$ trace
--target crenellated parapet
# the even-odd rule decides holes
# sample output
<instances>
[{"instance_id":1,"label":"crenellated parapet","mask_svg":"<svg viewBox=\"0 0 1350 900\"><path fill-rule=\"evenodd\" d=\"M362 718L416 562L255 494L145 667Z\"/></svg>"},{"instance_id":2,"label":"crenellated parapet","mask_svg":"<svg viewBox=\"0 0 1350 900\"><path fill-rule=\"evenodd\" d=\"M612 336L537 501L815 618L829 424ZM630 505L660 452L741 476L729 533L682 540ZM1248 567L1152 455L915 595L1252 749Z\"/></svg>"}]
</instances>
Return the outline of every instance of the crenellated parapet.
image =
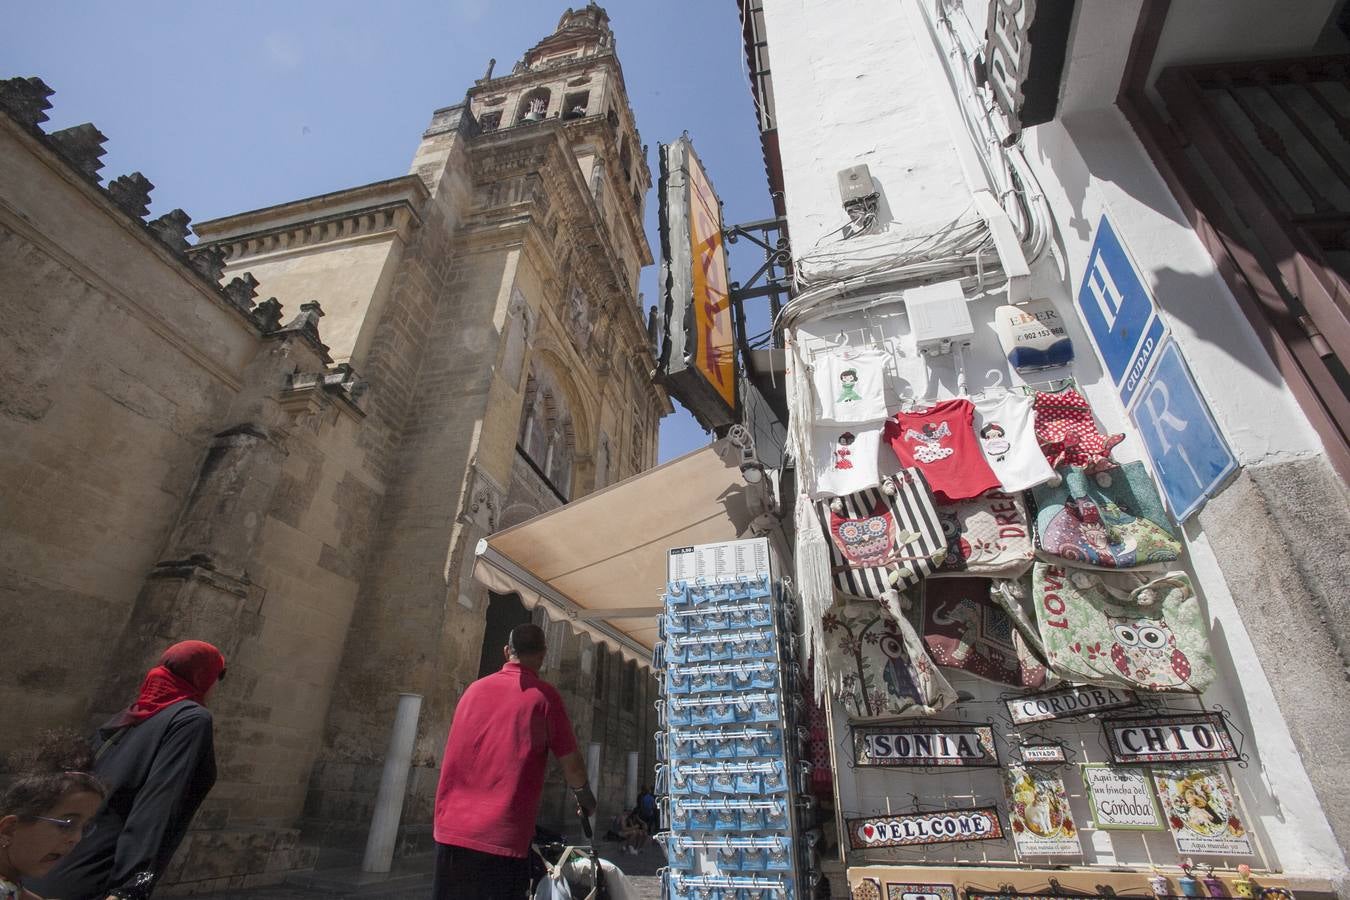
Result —
<instances>
[{"instance_id":1,"label":"crenellated parapet","mask_svg":"<svg viewBox=\"0 0 1350 900\"><path fill-rule=\"evenodd\" d=\"M121 175L104 186L100 175L107 137L90 122L48 133L40 127L47 119L54 91L39 77L0 78L0 110L65 164L67 169L101 192L114 208L138 225L231 308L242 314L262 335L281 331L282 309L274 299L255 306L258 281L246 271L221 286L227 260L248 250L281 242L300 244L403 227L414 214L411 209L398 210L392 206L356 210L325 220L305 223L285 231L284 236L263 235L233 244L191 244L191 216L178 207L147 221L153 183L139 171ZM293 325L318 346L325 361L327 348L318 340L317 319L302 308Z\"/></svg>"}]
</instances>

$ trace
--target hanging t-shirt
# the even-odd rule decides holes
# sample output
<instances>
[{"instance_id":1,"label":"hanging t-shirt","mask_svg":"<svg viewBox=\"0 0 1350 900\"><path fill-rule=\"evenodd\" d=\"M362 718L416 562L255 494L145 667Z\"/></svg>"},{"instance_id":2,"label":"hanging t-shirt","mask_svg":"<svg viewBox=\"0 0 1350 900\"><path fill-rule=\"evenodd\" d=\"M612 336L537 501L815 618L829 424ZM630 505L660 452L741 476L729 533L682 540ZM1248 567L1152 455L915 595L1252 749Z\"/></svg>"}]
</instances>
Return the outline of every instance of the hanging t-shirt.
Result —
<instances>
[{"instance_id":1,"label":"hanging t-shirt","mask_svg":"<svg viewBox=\"0 0 1350 900\"><path fill-rule=\"evenodd\" d=\"M816 357L812 364L812 377L817 399L817 422L824 423L855 424L881 421L887 417L884 373L889 354L881 350L866 349L858 350L845 349L822 354Z\"/></svg>"},{"instance_id":2,"label":"hanging t-shirt","mask_svg":"<svg viewBox=\"0 0 1350 900\"><path fill-rule=\"evenodd\" d=\"M1036 434L1044 454L1053 467L1069 466L1086 468L1092 473L1116 465L1109 455L1112 449L1125 438L1123 434L1109 435L1099 432L1090 406L1086 398L1072 386L1056 392L1037 392L1034 401Z\"/></svg>"},{"instance_id":3,"label":"hanging t-shirt","mask_svg":"<svg viewBox=\"0 0 1350 900\"><path fill-rule=\"evenodd\" d=\"M1031 396L1021 393L1007 393L1000 396L980 398L974 401L975 412L974 427L985 458L999 480L1005 492L1016 493L1054 480L1058 477L1042 451L1035 432L1034 401Z\"/></svg>"},{"instance_id":4,"label":"hanging t-shirt","mask_svg":"<svg viewBox=\"0 0 1350 900\"><path fill-rule=\"evenodd\" d=\"M903 466L919 468L925 475L935 496L945 503L977 496L1001 484L985 459L974 433L974 407L969 399L957 398L943 401L907 412L900 412L886 422L884 435Z\"/></svg>"},{"instance_id":5,"label":"hanging t-shirt","mask_svg":"<svg viewBox=\"0 0 1350 900\"><path fill-rule=\"evenodd\" d=\"M882 429L880 425L862 426L826 425L812 428L812 446L815 463L815 496L829 495L842 496L877 486L879 482L878 462Z\"/></svg>"}]
</instances>

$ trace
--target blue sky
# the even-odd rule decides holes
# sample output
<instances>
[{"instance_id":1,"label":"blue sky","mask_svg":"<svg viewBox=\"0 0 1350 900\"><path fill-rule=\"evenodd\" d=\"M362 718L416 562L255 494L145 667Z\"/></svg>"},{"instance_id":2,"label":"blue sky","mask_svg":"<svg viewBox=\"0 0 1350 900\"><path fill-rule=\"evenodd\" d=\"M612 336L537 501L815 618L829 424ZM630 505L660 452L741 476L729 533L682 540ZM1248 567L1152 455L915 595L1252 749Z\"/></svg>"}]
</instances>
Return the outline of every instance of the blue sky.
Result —
<instances>
[{"instance_id":1,"label":"blue sky","mask_svg":"<svg viewBox=\"0 0 1350 900\"><path fill-rule=\"evenodd\" d=\"M198 221L404 174L433 109L455 103L495 56L500 74L555 26L566 3L474 0L406 0L379 4L326 0L217 4L137 1L8 4L0 40L0 76L37 75L55 89L48 130L91 121L108 137L103 178L139 170L155 184L151 216L180 206ZM736 0L612 0L607 5L632 103L655 177L657 146L688 130L721 195L728 223L770 217L771 211L743 57ZM679 408L661 427L661 460L703 445L709 437ZM642 288L650 305L657 297L654 265L643 272ZM648 201L648 236L657 257L655 194Z\"/></svg>"}]
</instances>

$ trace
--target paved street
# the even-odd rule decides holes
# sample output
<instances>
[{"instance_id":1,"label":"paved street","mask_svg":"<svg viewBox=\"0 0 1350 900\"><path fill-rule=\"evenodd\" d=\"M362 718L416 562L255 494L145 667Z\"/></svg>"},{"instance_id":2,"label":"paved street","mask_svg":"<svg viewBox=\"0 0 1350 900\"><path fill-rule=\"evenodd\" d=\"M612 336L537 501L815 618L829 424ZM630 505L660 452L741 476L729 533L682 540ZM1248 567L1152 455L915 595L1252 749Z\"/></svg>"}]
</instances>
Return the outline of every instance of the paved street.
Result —
<instances>
[{"instance_id":1,"label":"paved street","mask_svg":"<svg viewBox=\"0 0 1350 900\"><path fill-rule=\"evenodd\" d=\"M356 871L324 873L312 877L307 884L294 883L244 890L219 892L208 895L214 900L310 900L314 898L348 898L364 900L423 900L430 897L432 880L431 870L432 860L429 854L402 861L388 878L363 881ZM664 864L664 857L658 845L651 844L637 857L621 854L617 843L610 842L600 845L601 856L617 865L628 878L636 900L660 900L660 880L656 873Z\"/></svg>"}]
</instances>

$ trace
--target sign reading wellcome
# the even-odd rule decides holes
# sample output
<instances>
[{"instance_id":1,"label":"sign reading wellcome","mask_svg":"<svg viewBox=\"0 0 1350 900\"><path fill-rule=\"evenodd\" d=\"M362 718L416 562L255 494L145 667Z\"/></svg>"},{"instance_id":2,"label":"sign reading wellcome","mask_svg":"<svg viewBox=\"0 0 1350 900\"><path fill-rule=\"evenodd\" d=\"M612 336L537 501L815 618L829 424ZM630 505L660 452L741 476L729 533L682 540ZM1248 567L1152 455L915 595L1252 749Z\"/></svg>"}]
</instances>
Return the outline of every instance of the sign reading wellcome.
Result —
<instances>
[{"instance_id":1,"label":"sign reading wellcome","mask_svg":"<svg viewBox=\"0 0 1350 900\"><path fill-rule=\"evenodd\" d=\"M855 850L1001 839L1005 836L996 807L985 807L858 818L846 820L850 847Z\"/></svg>"},{"instance_id":2,"label":"sign reading wellcome","mask_svg":"<svg viewBox=\"0 0 1350 900\"><path fill-rule=\"evenodd\" d=\"M862 766L901 767L939 766L946 767L997 767L998 760L991 726L935 723L931 725L862 727L854 728L855 764Z\"/></svg>"}]
</instances>

